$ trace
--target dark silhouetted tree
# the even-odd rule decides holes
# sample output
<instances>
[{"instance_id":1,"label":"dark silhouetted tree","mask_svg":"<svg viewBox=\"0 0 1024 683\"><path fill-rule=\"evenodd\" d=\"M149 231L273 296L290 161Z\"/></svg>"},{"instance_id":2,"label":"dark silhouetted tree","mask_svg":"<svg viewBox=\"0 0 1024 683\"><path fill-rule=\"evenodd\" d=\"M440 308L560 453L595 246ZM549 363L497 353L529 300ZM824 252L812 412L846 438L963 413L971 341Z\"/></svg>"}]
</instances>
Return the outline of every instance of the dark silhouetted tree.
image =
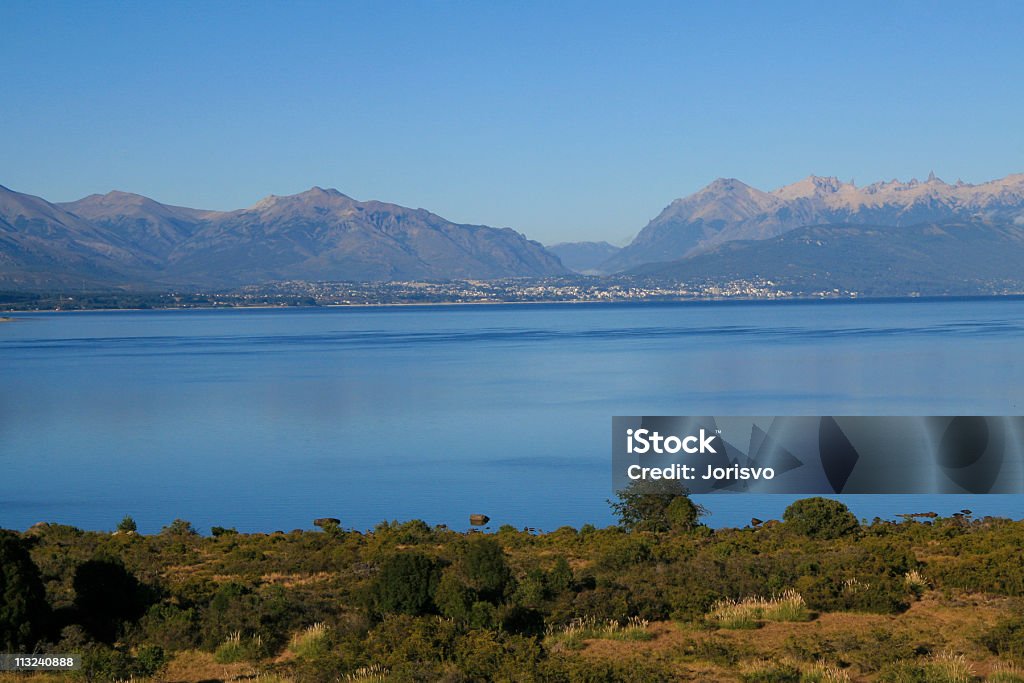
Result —
<instances>
[{"instance_id":1,"label":"dark silhouetted tree","mask_svg":"<svg viewBox=\"0 0 1024 683\"><path fill-rule=\"evenodd\" d=\"M13 533L0 529L0 651L8 652L31 651L46 627L49 611L39 570L32 560L22 539Z\"/></svg>"},{"instance_id":2,"label":"dark silhouetted tree","mask_svg":"<svg viewBox=\"0 0 1024 683\"><path fill-rule=\"evenodd\" d=\"M74 604L78 620L91 636L100 642L111 643L116 640L124 624L136 621L144 614L148 606L148 590L117 560L96 559L88 561L78 566L72 580L76 598Z\"/></svg>"}]
</instances>

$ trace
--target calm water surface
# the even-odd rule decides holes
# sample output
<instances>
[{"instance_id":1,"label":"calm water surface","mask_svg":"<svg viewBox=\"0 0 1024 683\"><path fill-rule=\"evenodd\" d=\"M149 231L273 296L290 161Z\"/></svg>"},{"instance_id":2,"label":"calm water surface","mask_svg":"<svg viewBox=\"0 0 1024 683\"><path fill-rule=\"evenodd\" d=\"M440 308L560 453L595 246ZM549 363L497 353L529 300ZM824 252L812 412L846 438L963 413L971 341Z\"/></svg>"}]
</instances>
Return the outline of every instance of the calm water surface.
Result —
<instances>
[{"instance_id":1,"label":"calm water surface","mask_svg":"<svg viewBox=\"0 0 1024 683\"><path fill-rule=\"evenodd\" d=\"M180 517L204 529L217 524L251 532L308 527L315 516L337 516L349 527L367 528L382 520L419 518L464 529L469 513L488 513L493 523L543 528L610 523L610 417L617 414L869 414L1021 414L1024 391L1024 300L953 300L949 301L488 306L20 314L0 329L0 527L23 529L42 520L110 530L127 513L148 533ZM861 518L931 510L946 514L968 506L977 513L1024 518L1024 496L849 496L844 499ZM793 496L718 495L703 498L715 526L745 524L751 516L778 517Z\"/></svg>"}]
</instances>

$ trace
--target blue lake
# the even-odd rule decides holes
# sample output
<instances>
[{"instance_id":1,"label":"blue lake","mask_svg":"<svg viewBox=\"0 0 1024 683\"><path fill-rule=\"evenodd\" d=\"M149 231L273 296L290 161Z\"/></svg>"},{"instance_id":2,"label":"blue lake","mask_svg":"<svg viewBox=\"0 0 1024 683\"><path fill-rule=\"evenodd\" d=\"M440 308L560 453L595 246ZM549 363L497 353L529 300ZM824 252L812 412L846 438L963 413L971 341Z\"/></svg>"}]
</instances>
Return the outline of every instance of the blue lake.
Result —
<instances>
[{"instance_id":1,"label":"blue lake","mask_svg":"<svg viewBox=\"0 0 1024 683\"><path fill-rule=\"evenodd\" d=\"M313 517L339 516L344 526L365 529L382 520L417 518L465 529L469 513L487 513L493 523L553 529L561 525L610 524L610 421L613 415L874 415L1021 414L1024 391L1024 300L918 301L878 302L508 305L19 314L0 329L0 527L23 529L38 521L56 521L90 529L112 529L126 513L136 518L142 532L155 532L175 518L187 519L204 531L214 524L251 532L309 528ZM967 506L976 513L1024 518L1024 496L946 496L851 496L843 498L860 518L933 510L946 515ZM777 518L793 496L715 495L701 498L713 526L744 525L750 517Z\"/></svg>"}]
</instances>

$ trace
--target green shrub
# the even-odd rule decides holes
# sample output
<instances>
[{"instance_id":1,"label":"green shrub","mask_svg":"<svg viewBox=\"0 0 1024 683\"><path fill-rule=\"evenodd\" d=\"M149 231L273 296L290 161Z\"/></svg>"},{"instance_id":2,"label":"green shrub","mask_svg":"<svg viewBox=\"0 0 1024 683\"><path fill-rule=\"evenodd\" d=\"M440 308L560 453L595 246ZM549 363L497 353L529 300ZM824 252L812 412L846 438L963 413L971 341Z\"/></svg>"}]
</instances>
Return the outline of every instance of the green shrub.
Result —
<instances>
[{"instance_id":1,"label":"green shrub","mask_svg":"<svg viewBox=\"0 0 1024 683\"><path fill-rule=\"evenodd\" d=\"M142 647L134 655L126 648L114 648L93 644L83 650L80 674L88 681L115 681L130 680L136 677L153 677L165 667L166 659L162 648L151 646Z\"/></svg>"},{"instance_id":2,"label":"green shrub","mask_svg":"<svg viewBox=\"0 0 1024 683\"><path fill-rule=\"evenodd\" d=\"M783 518L788 528L797 533L813 538L830 540L850 535L859 529L858 521L845 504L835 500L821 497L813 497L796 501L784 510Z\"/></svg>"},{"instance_id":3,"label":"green shrub","mask_svg":"<svg viewBox=\"0 0 1024 683\"><path fill-rule=\"evenodd\" d=\"M458 561L458 567L467 585L474 590L483 599L496 602L501 601L512 578L512 574L501 546L495 539L481 535L477 535L466 542Z\"/></svg>"},{"instance_id":4,"label":"green shrub","mask_svg":"<svg viewBox=\"0 0 1024 683\"><path fill-rule=\"evenodd\" d=\"M485 629L496 627L497 610L492 603L483 601L477 601L471 606L469 617L469 624L472 628Z\"/></svg>"},{"instance_id":5,"label":"green shrub","mask_svg":"<svg viewBox=\"0 0 1024 683\"><path fill-rule=\"evenodd\" d=\"M267 649L259 633L248 637L243 637L242 633L236 632L229 636L215 651L215 660L221 664L249 661L257 661L267 655Z\"/></svg>"},{"instance_id":6,"label":"green shrub","mask_svg":"<svg viewBox=\"0 0 1024 683\"><path fill-rule=\"evenodd\" d=\"M183 609L174 605L153 605L139 622L139 632L141 641L158 646L167 651L176 651L192 649L198 644L198 619L195 610L191 608Z\"/></svg>"},{"instance_id":7,"label":"green shrub","mask_svg":"<svg viewBox=\"0 0 1024 683\"><path fill-rule=\"evenodd\" d=\"M463 674L471 681L514 680L535 680L537 670L543 655L543 651L535 639L516 635L504 634L483 630L474 630L459 639L456 644L454 661Z\"/></svg>"},{"instance_id":8,"label":"green shrub","mask_svg":"<svg viewBox=\"0 0 1024 683\"><path fill-rule=\"evenodd\" d=\"M319 657L326 653L328 645L329 628L322 622L318 622L294 634L289 642L288 650L298 657L307 659Z\"/></svg>"},{"instance_id":9,"label":"green shrub","mask_svg":"<svg viewBox=\"0 0 1024 683\"><path fill-rule=\"evenodd\" d=\"M881 683L931 683L928 674L923 666L919 665L914 662L905 660L901 660L885 665L879 672L878 681Z\"/></svg>"},{"instance_id":10,"label":"green shrub","mask_svg":"<svg viewBox=\"0 0 1024 683\"><path fill-rule=\"evenodd\" d=\"M443 572L433 595L433 600L439 612L446 617L462 622L467 622L470 617L471 606L477 601L476 592L464 584L457 572L452 568L448 568Z\"/></svg>"},{"instance_id":11,"label":"green shrub","mask_svg":"<svg viewBox=\"0 0 1024 683\"><path fill-rule=\"evenodd\" d=\"M429 662L450 661L454 656L455 645L463 628L450 620L439 617L414 617L407 615L388 615L362 639L363 656L366 663L378 663L393 671L408 663L420 665Z\"/></svg>"},{"instance_id":12,"label":"green shrub","mask_svg":"<svg viewBox=\"0 0 1024 683\"><path fill-rule=\"evenodd\" d=\"M1016 615L1001 620L979 637L979 641L994 654L1024 664L1024 616Z\"/></svg>"},{"instance_id":13,"label":"green shrub","mask_svg":"<svg viewBox=\"0 0 1024 683\"><path fill-rule=\"evenodd\" d=\"M373 588L373 603L376 610L381 613L400 613L414 615L425 614L433 611L434 605L432 596L437 586L440 573L436 562L431 558L420 553L410 552L401 552L388 557L382 564Z\"/></svg>"}]
</instances>

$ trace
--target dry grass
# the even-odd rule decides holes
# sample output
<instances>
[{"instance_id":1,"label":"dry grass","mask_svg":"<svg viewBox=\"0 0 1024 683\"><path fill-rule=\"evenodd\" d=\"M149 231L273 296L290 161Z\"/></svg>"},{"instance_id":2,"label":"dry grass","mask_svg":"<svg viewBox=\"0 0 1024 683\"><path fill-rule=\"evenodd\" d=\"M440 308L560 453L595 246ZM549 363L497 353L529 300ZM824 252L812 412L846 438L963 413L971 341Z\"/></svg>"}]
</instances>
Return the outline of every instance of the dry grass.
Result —
<instances>
[{"instance_id":1,"label":"dry grass","mask_svg":"<svg viewBox=\"0 0 1024 683\"><path fill-rule=\"evenodd\" d=\"M236 663L226 664L218 663L212 653L197 651L179 652L169 663L167 667L161 675L160 680L169 683L197 683L201 681L229 681L251 679L257 675L257 670L253 665L246 663Z\"/></svg>"},{"instance_id":2,"label":"dry grass","mask_svg":"<svg viewBox=\"0 0 1024 683\"><path fill-rule=\"evenodd\" d=\"M265 584L280 585L286 588L290 588L328 582L336 578L328 572L302 573L285 574L285 573L275 572L262 575L260 581Z\"/></svg>"},{"instance_id":3,"label":"dry grass","mask_svg":"<svg viewBox=\"0 0 1024 683\"><path fill-rule=\"evenodd\" d=\"M905 574L904 581L907 588L915 597L919 598L931 587L929 581L917 570L911 570Z\"/></svg>"},{"instance_id":4,"label":"dry grass","mask_svg":"<svg viewBox=\"0 0 1024 683\"><path fill-rule=\"evenodd\" d=\"M1024 683L1024 668L1011 664L1002 663L997 665L985 680L991 683Z\"/></svg>"},{"instance_id":5,"label":"dry grass","mask_svg":"<svg viewBox=\"0 0 1024 683\"><path fill-rule=\"evenodd\" d=\"M801 678L801 683L849 683L851 679L849 672L846 670L834 665L819 661L804 669Z\"/></svg>"},{"instance_id":6,"label":"dry grass","mask_svg":"<svg viewBox=\"0 0 1024 683\"><path fill-rule=\"evenodd\" d=\"M214 655L217 662L224 664L246 661L253 661L259 658L263 648L262 636L258 634L243 638L241 632L233 632L217 649Z\"/></svg>"},{"instance_id":7,"label":"dry grass","mask_svg":"<svg viewBox=\"0 0 1024 683\"><path fill-rule=\"evenodd\" d=\"M596 639L631 641L650 640L653 636L648 632L649 622L638 617L631 617L623 624L615 620L601 621L594 617L584 617L572 620L569 624L559 627L548 627L545 639L549 645L557 645L569 649L579 649L583 647L584 641Z\"/></svg>"},{"instance_id":8,"label":"dry grass","mask_svg":"<svg viewBox=\"0 0 1024 683\"><path fill-rule=\"evenodd\" d=\"M635 642L622 642L611 640L589 640L579 654L586 658L621 661L633 657L654 658L667 657L677 661L679 679L701 681L738 680L738 665L726 660L730 657L748 662L760 660L801 662L801 675L807 682L876 681L879 671L862 669L855 661L838 669L830 656L813 654L806 658L797 657L792 645L795 641L828 647L864 639L873 633L889 633L893 639L927 646L934 652L947 651L972 653L964 661L974 672L975 680L994 680L1000 683L1024 683L1021 672L978 647L976 635L1018 608L1012 599L980 595L962 594L952 599L930 591L922 600L913 603L908 611L897 615L861 613L825 613L808 622L767 622L758 630L708 630L692 623L653 622L648 629L650 640ZM921 670L934 660L922 656L912 662ZM722 659L711 658L706 653L720 651L730 656ZM943 667L954 669L955 663L939 663L932 668L937 672ZM828 656L828 663L818 661L821 656Z\"/></svg>"},{"instance_id":9,"label":"dry grass","mask_svg":"<svg viewBox=\"0 0 1024 683\"><path fill-rule=\"evenodd\" d=\"M742 600L722 600L715 603L705 618L708 623L720 628L733 629L755 629L764 621L790 622L807 621L810 617L805 601L796 591L789 589L780 596L765 598L758 596L747 597Z\"/></svg>"},{"instance_id":10,"label":"dry grass","mask_svg":"<svg viewBox=\"0 0 1024 683\"><path fill-rule=\"evenodd\" d=\"M956 654L945 649L931 658L924 666L930 683L970 683L976 680L973 667L962 654Z\"/></svg>"},{"instance_id":11,"label":"dry grass","mask_svg":"<svg viewBox=\"0 0 1024 683\"><path fill-rule=\"evenodd\" d=\"M315 654L323 647L328 635L328 627L323 622L316 623L293 635L288 645L288 650L298 657L307 657Z\"/></svg>"},{"instance_id":12,"label":"dry grass","mask_svg":"<svg viewBox=\"0 0 1024 683\"><path fill-rule=\"evenodd\" d=\"M351 682L372 683L382 683L386 681L390 673L387 668L378 664L374 664L369 666L358 669L342 678L341 680L347 683Z\"/></svg>"}]
</instances>

